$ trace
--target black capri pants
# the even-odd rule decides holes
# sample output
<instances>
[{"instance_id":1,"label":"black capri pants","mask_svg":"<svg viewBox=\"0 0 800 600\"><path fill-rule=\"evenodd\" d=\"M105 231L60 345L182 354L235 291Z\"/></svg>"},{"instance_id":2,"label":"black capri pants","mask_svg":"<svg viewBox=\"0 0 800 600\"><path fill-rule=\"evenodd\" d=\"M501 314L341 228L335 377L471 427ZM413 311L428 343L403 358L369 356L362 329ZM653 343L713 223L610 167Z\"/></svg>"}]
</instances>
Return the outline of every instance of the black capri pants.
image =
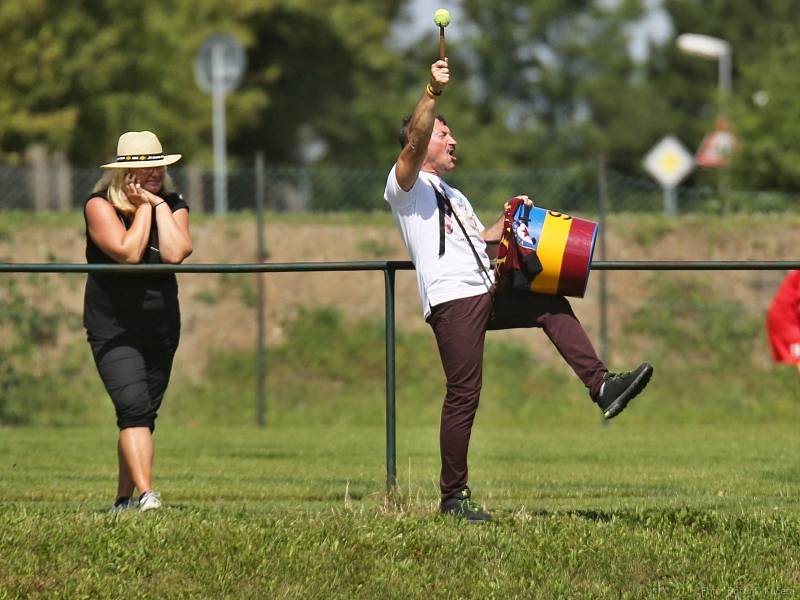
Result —
<instances>
[{"instance_id":1,"label":"black capri pants","mask_svg":"<svg viewBox=\"0 0 800 600\"><path fill-rule=\"evenodd\" d=\"M155 421L169 381L174 357L178 343L177 339L169 342L143 343L137 341L121 339L107 340L90 340L90 344L97 369L115 407L118 427L122 429L134 427L148 427L152 432L155 428Z\"/></svg>"}]
</instances>

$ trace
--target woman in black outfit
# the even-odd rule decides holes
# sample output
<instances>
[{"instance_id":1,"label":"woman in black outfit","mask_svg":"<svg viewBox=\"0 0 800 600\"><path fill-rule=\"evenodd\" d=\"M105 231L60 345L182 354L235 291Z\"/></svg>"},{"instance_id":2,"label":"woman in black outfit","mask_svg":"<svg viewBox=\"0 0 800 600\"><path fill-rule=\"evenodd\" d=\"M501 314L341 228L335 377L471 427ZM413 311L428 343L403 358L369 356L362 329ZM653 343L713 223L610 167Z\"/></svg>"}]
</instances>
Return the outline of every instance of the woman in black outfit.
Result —
<instances>
[{"instance_id":1,"label":"woman in black outfit","mask_svg":"<svg viewBox=\"0 0 800 600\"><path fill-rule=\"evenodd\" d=\"M173 358L179 342L180 324L177 282L174 274L129 275L90 273L87 278L84 307L84 322L97 369L114 404L120 431L118 445L119 477L114 511L138 506L141 512L161 507L159 495L152 488L153 434L158 410L169 381ZM179 264L192 253L188 207L181 196L173 191L165 167L180 159L182 155L164 155L159 140L152 132L126 132L119 139L116 161L100 167L108 170L84 204L87 237L86 258L89 263L160 264ZM132 500L135 488L140 492L138 503Z\"/></svg>"}]
</instances>

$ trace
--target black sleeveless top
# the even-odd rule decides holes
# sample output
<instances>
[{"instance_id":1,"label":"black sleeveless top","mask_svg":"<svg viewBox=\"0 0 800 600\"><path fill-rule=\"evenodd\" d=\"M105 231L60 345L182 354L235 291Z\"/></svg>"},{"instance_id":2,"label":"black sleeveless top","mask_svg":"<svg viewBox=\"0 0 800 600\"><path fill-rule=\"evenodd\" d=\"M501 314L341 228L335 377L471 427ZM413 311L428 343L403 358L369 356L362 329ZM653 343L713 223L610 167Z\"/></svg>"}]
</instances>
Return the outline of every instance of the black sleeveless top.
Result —
<instances>
[{"instance_id":1,"label":"black sleeveless top","mask_svg":"<svg viewBox=\"0 0 800 600\"><path fill-rule=\"evenodd\" d=\"M177 280L174 274L155 274L129 275L98 273L89 273L86 281L83 322L90 339L109 339L121 337L154 342L176 342L180 329ZM84 219L86 223L86 259L88 264L116 264L114 260L103 252L90 237L86 215L86 205L93 197L107 198L106 192L94 192L84 202ZM139 264L161 264L157 226L155 216L152 221L148 245ZM159 193L173 212L188 206L180 194L174 193L167 194ZM133 218L117 213L127 230L132 226Z\"/></svg>"}]
</instances>

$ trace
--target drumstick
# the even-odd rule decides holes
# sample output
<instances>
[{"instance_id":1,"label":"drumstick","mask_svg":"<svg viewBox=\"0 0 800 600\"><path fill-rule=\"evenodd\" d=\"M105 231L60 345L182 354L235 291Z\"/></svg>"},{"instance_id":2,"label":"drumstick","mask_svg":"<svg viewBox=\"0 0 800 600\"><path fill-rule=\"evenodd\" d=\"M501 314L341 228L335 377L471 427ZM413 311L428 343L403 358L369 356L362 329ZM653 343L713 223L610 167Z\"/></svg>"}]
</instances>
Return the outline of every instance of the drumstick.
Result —
<instances>
[{"instance_id":1,"label":"drumstick","mask_svg":"<svg viewBox=\"0 0 800 600\"><path fill-rule=\"evenodd\" d=\"M439 59L444 60L446 55L445 44L445 28L450 24L450 13L445 9L438 9L434 15L434 21L439 27L440 32L439 39Z\"/></svg>"}]
</instances>

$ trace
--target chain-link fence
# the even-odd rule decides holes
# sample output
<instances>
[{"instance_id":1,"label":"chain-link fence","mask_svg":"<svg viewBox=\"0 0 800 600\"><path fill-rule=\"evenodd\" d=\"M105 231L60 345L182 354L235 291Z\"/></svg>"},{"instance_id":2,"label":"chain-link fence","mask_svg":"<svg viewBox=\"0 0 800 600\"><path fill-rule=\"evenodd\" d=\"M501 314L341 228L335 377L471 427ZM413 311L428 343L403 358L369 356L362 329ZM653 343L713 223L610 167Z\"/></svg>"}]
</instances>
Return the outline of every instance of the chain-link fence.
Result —
<instances>
[{"instance_id":1,"label":"chain-link fence","mask_svg":"<svg viewBox=\"0 0 800 600\"><path fill-rule=\"evenodd\" d=\"M350 169L331 167L305 167L268 165L264 167L265 194L264 203L268 210L282 212L323 211L323 212L384 210L383 193L388 169ZM479 210L496 210L508 197L522 193L530 195L541 206L565 212L592 213L597 211L600 186L599 170L597 164L589 163L555 169L534 168L499 171L453 172L447 181L462 190ZM98 169L83 169L60 165L57 170L51 167L0 167L0 209L45 210L66 210L80 206L103 173ZM678 211L718 214L733 212L767 212L796 210L800 195L764 191L720 190L709 187L681 187L676 190ZM664 210L664 195L658 185L647 179L627 176L609 169L605 177L609 212L660 212ZM193 209L211 212L214 207L213 172L190 166L170 168L170 175ZM256 168L242 168L228 173L228 209L234 211L254 209L256 204Z\"/></svg>"}]
</instances>

